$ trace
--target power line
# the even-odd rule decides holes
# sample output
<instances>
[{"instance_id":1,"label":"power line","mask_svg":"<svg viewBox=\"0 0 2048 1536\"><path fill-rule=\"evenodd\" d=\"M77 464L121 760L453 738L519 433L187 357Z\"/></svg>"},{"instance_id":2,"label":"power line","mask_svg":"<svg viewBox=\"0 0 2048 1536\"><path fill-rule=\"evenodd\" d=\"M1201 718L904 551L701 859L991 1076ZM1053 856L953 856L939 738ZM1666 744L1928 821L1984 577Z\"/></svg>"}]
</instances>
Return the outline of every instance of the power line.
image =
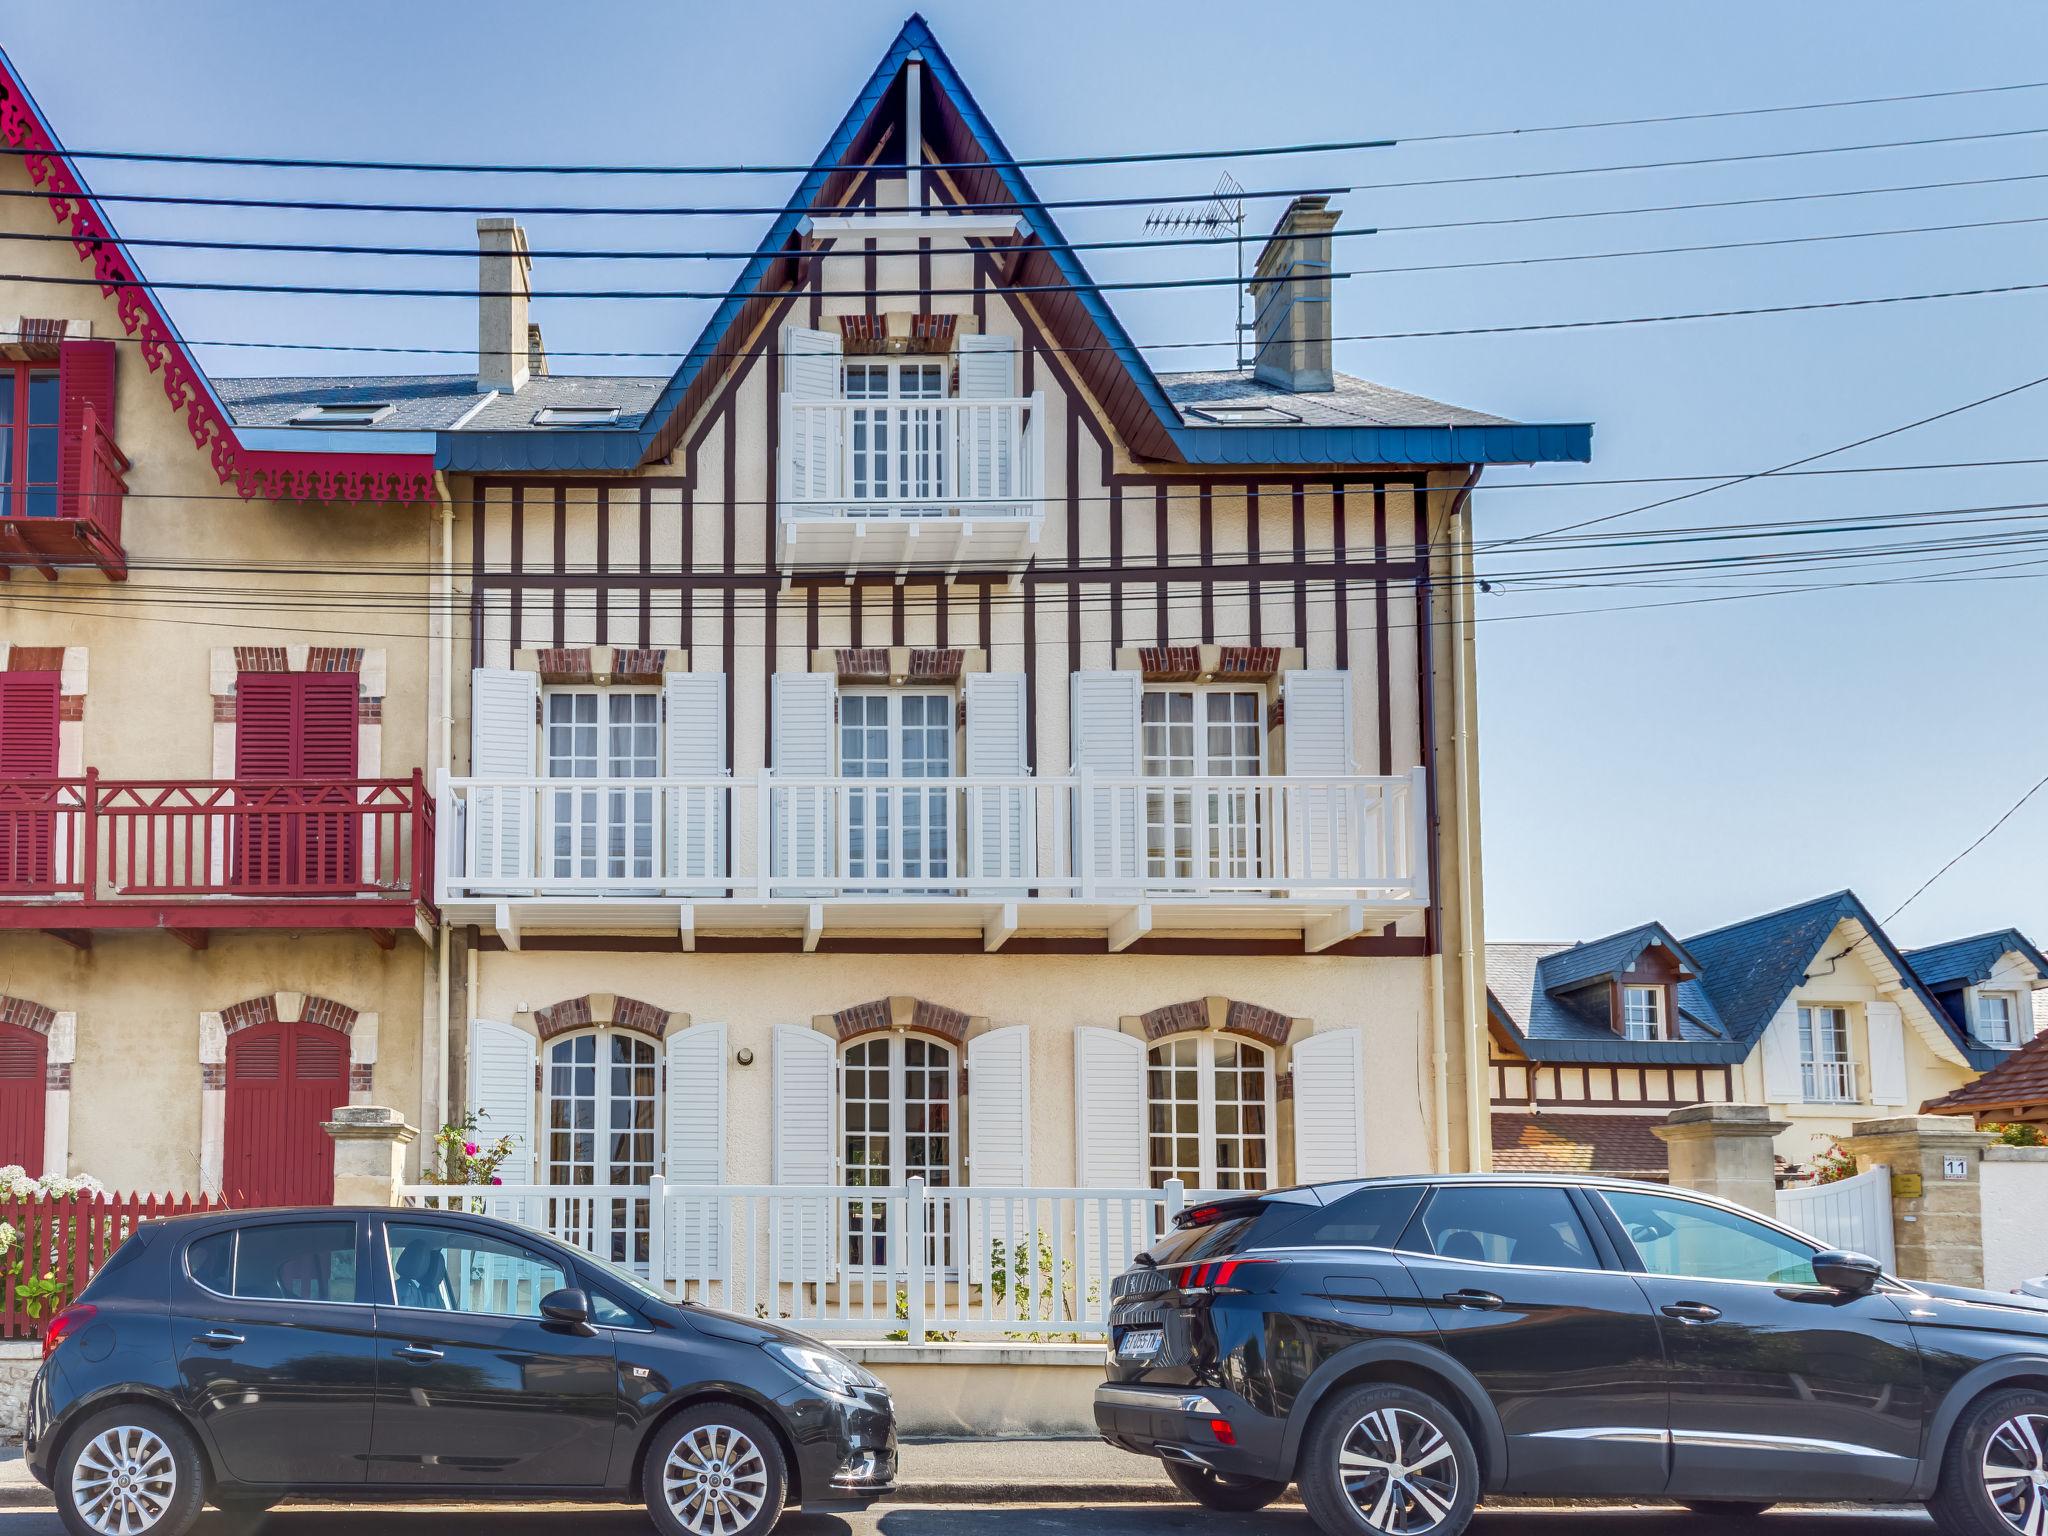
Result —
<instances>
[{"instance_id":1,"label":"power line","mask_svg":"<svg viewBox=\"0 0 2048 1536\"><path fill-rule=\"evenodd\" d=\"M1946 873L1987 841L2008 821L2048 784L2048 774L2038 780L1979 836L1945 863L1924 881L1896 908L1882 919L1882 925L1888 925Z\"/></svg>"}]
</instances>

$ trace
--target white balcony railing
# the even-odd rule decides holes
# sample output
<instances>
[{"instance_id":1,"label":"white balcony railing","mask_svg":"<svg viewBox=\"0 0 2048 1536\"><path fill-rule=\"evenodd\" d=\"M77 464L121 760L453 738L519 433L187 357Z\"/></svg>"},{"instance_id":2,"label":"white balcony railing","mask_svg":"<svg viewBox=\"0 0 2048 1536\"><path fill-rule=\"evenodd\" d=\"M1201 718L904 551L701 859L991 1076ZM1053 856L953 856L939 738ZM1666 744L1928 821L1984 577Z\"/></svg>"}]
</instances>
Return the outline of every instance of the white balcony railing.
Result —
<instances>
[{"instance_id":1,"label":"white balcony railing","mask_svg":"<svg viewBox=\"0 0 2048 1536\"><path fill-rule=\"evenodd\" d=\"M1140 778L1092 775L1004 778L862 778L781 776L612 780L447 780L443 791L438 868L443 903L500 898L681 898L756 902L1115 901L1185 898L1267 902L1288 899L1414 906L1426 899L1425 793L1420 769L1403 776Z\"/></svg>"},{"instance_id":2,"label":"white balcony railing","mask_svg":"<svg viewBox=\"0 0 2048 1536\"><path fill-rule=\"evenodd\" d=\"M918 1177L893 1187L677 1185L655 1176L648 1184L611 1186L406 1186L403 1198L416 1207L477 1212L519 1222L608 1261L623 1263L683 1299L782 1322L833 1338L894 1336L923 1344L929 1335L1099 1337L1105 1334L1113 1281L1168 1225L1188 1194L1177 1180L1160 1189L1003 1188L935 1186ZM488 1290L494 1282L487 1269L471 1280Z\"/></svg>"},{"instance_id":3,"label":"white balcony railing","mask_svg":"<svg viewBox=\"0 0 2048 1536\"><path fill-rule=\"evenodd\" d=\"M1808 1103L1858 1103L1857 1068L1853 1062L1842 1060L1822 1060L1818 1061L1803 1061L1801 1065L1803 1097Z\"/></svg>"}]
</instances>

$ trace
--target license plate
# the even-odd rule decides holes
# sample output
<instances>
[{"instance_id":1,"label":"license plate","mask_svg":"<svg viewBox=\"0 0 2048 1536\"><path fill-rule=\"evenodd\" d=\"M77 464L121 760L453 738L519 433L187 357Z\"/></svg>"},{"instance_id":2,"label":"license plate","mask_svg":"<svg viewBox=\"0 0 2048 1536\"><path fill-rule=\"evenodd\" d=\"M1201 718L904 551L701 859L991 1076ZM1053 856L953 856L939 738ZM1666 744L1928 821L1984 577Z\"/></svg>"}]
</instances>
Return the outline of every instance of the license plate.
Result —
<instances>
[{"instance_id":1,"label":"license plate","mask_svg":"<svg viewBox=\"0 0 2048 1536\"><path fill-rule=\"evenodd\" d=\"M1118 1345L1118 1355L1120 1359L1150 1358L1161 1352L1163 1345L1163 1330L1157 1328L1130 1330L1120 1338Z\"/></svg>"}]
</instances>

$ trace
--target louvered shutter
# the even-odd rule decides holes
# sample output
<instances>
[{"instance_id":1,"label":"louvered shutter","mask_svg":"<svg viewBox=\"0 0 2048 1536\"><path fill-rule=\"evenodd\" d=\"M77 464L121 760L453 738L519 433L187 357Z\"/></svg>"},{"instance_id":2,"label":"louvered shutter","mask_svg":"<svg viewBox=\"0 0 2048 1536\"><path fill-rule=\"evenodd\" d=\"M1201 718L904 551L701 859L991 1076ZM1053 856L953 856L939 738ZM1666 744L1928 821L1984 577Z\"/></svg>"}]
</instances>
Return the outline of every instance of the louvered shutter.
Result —
<instances>
[{"instance_id":1,"label":"louvered shutter","mask_svg":"<svg viewBox=\"0 0 2048 1536\"><path fill-rule=\"evenodd\" d=\"M1895 1106L1907 1102L1907 1078L1902 1008L1899 1004L1884 1000L1868 1002L1864 1008L1869 1050L1869 1098L1875 1106Z\"/></svg>"},{"instance_id":2,"label":"louvered shutter","mask_svg":"<svg viewBox=\"0 0 2048 1536\"><path fill-rule=\"evenodd\" d=\"M968 1184L982 1189L1027 1187L1030 1183L1030 1030L1024 1026L1009 1026L976 1036L966 1046ZM1036 1205L1028 1198L1004 1197L966 1202L972 1215L967 1264L976 1281L1014 1261L1007 1256L1035 1251ZM1002 1255L991 1247L1001 1243Z\"/></svg>"},{"instance_id":3,"label":"louvered shutter","mask_svg":"<svg viewBox=\"0 0 2048 1536\"><path fill-rule=\"evenodd\" d=\"M783 497L798 501L831 503L843 494L840 482L842 412L830 404L841 396L839 337L833 332L786 325L782 331L782 371L784 423Z\"/></svg>"},{"instance_id":4,"label":"louvered shutter","mask_svg":"<svg viewBox=\"0 0 2048 1536\"><path fill-rule=\"evenodd\" d=\"M963 499L971 502L1000 503L1020 495L1015 480L1015 443L1020 427L1017 407L992 404L964 407L958 414ZM1016 399L1017 343L1014 337L966 333L957 342L957 397L963 401L1007 401Z\"/></svg>"},{"instance_id":5,"label":"louvered shutter","mask_svg":"<svg viewBox=\"0 0 2048 1536\"><path fill-rule=\"evenodd\" d=\"M1787 999L1778 1009L1762 1035L1761 1048L1765 1100L1770 1103L1796 1104L1804 1101L1797 1005L1795 1000Z\"/></svg>"},{"instance_id":6,"label":"louvered shutter","mask_svg":"<svg viewBox=\"0 0 2048 1536\"><path fill-rule=\"evenodd\" d=\"M249 1205L303 1205L331 1203L333 1195L333 1143L322 1127L347 1099L347 1037L312 1022L277 1022L252 1026L228 1037L222 1189L231 1203Z\"/></svg>"},{"instance_id":7,"label":"louvered shutter","mask_svg":"<svg viewBox=\"0 0 2048 1536\"><path fill-rule=\"evenodd\" d=\"M53 671L0 672L0 783L27 792L23 781L53 779L57 774L59 759L60 674ZM55 811L32 808L0 809L0 891L45 892L51 888L58 869L58 819Z\"/></svg>"},{"instance_id":8,"label":"louvered shutter","mask_svg":"<svg viewBox=\"0 0 2048 1536\"><path fill-rule=\"evenodd\" d=\"M536 776L539 687L538 673L508 669L474 668L471 698L472 730L468 824L457 844L464 849L469 882L508 884L533 878L533 831L538 790L530 783Z\"/></svg>"},{"instance_id":9,"label":"louvered shutter","mask_svg":"<svg viewBox=\"0 0 2048 1536\"><path fill-rule=\"evenodd\" d=\"M964 399L1017 399L1016 377L1018 349L1016 338L994 334L963 334L957 338L957 397Z\"/></svg>"},{"instance_id":10,"label":"louvered shutter","mask_svg":"<svg viewBox=\"0 0 2048 1536\"><path fill-rule=\"evenodd\" d=\"M778 1185L830 1186L834 1181L833 1145L836 1072L835 1050L831 1038L805 1026L777 1025L772 1036L773 1180ZM770 1223L776 1242L776 1277L785 1282L818 1282L827 1278L831 1269L832 1200L816 1195L777 1197L771 1202Z\"/></svg>"},{"instance_id":11,"label":"louvered shutter","mask_svg":"<svg viewBox=\"0 0 2048 1536\"><path fill-rule=\"evenodd\" d=\"M1363 1072L1364 1063L1363 1032L1357 1028L1340 1027L1313 1034L1292 1046L1290 1067L1294 1090L1294 1183L1307 1183L1363 1176L1366 1172Z\"/></svg>"},{"instance_id":12,"label":"louvered shutter","mask_svg":"<svg viewBox=\"0 0 2048 1536\"><path fill-rule=\"evenodd\" d=\"M696 1025L670 1036L666 1046L665 1175L671 1188L667 1241L668 1275L656 1278L707 1280L718 1277L724 1267L723 1198L716 1192L725 1180L726 1118L726 1027L722 1022Z\"/></svg>"},{"instance_id":13,"label":"louvered shutter","mask_svg":"<svg viewBox=\"0 0 2048 1536\"><path fill-rule=\"evenodd\" d=\"M836 680L831 673L778 671L772 678L772 719L773 779L780 781L770 789L773 849L772 875L780 882L797 882L780 894L821 894L819 882L834 870L833 790L827 781L835 765Z\"/></svg>"},{"instance_id":14,"label":"louvered shutter","mask_svg":"<svg viewBox=\"0 0 2048 1536\"><path fill-rule=\"evenodd\" d=\"M1142 1040L1118 1031L1084 1026L1075 1030L1075 1103L1077 1184L1085 1188L1140 1190L1150 1185L1145 1141L1146 1053ZM1078 1201L1077 1217L1086 1288L1108 1296L1110 1283L1153 1238L1144 1202L1124 1199Z\"/></svg>"},{"instance_id":15,"label":"louvered shutter","mask_svg":"<svg viewBox=\"0 0 2048 1536\"><path fill-rule=\"evenodd\" d=\"M1286 874L1292 880L1316 880L1357 885L1367 876L1393 873L1380 867L1389 829L1377 822L1390 811L1385 802L1363 807L1344 787L1326 784L1281 785L1282 842L1286 850ZM1350 775L1354 771L1351 674L1344 670L1296 670L1283 673L1282 691L1286 777L1331 779Z\"/></svg>"},{"instance_id":16,"label":"louvered shutter","mask_svg":"<svg viewBox=\"0 0 2048 1536\"><path fill-rule=\"evenodd\" d=\"M289 784L310 780L351 780L355 777L359 680L356 673L265 673L241 673L236 685L236 777L239 785ZM330 889L356 884L360 831L347 789L292 788L237 790L234 845L237 882L261 890Z\"/></svg>"},{"instance_id":17,"label":"louvered shutter","mask_svg":"<svg viewBox=\"0 0 2048 1536\"><path fill-rule=\"evenodd\" d=\"M726 675L719 673L673 673L664 680L666 778L700 781L667 787L667 874L682 894L721 895L726 863L727 768L726 753ZM715 787L702 781L721 780Z\"/></svg>"},{"instance_id":18,"label":"louvered shutter","mask_svg":"<svg viewBox=\"0 0 2048 1536\"><path fill-rule=\"evenodd\" d=\"M974 673L967 676L964 687L966 715L965 767L969 779L1017 780L1028 776L1026 711L1029 707L1028 679L1022 673ZM971 784L966 791L966 823L971 842L968 871L978 880L992 883L972 894L998 894L1006 883L1013 894L1026 873L1026 829L1032 806L1032 787L1026 784Z\"/></svg>"},{"instance_id":19,"label":"louvered shutter","mask_svg":"<svg viewBox=\"0 0 2048 1536\"><path fill-rule=\"evenodd\" d=\"M16 1164L33 1177L43 1172L48 1037L37 1031L13 1024L0 1024L0 1165ZM51 1169L52 1174L63 1174L65 1169Z\"/></svg>"},{"instance_id":20,"label":"louvered shutter","mask_svg":"<svg viewBox=\"0 0 2048 1536\"><path fill-rule=\"evenodd\" d=\"M1132 889L1138 885L1140 872L1141 801L1135 781L1139 773L1139 717L1142 677L1135 670L1076 671L1070 678L1071 748L1074 771L1089 770L1099 778L1134 781L1126 786L1094 789L1076 813L1076 875L1092 874L1100 887Z\"/></svg>"},{"instance_id":21,"label":"louvered shutter","mask_svg":"<svg viewBox=\"0 0 2048 1536\"><path fill-rule=\"evenodd\" d=\"M505 1186L530 1185L535 1182L534 1130L536 1106L537 1041L533 1035L512 1025L479 1018L471 1023L468 1071L469 1109L478 1116L478 1139L487 1144L508 1136L514 1141L512 1150L498 1172Z\"/></svg>"},{"instance_id":22,"label":"louvered shutter","mask_svg":"<svg viewBox=\"0 0 2048 1536\"><path fill-rule=\"evenodd\" d=\"M114 437L115 387L117 343L106 339L69 340L59 343L59 505L63 516L85 518L95 513L83 493L85 474L85 420L88 410L109 439Z\"/></svg>"}]
</instances>

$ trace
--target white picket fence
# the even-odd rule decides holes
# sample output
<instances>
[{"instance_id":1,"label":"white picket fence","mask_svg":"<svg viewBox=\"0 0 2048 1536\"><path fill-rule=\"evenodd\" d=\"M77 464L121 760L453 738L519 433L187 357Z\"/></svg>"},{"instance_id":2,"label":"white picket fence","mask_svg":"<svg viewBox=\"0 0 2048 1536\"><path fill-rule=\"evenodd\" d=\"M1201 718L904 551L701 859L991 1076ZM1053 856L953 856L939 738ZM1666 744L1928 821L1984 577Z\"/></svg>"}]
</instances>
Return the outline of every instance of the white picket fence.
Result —
<instances>
[{"instance_id":1,"label":"white picket fence","mask_svg":"<svg viewBox=\"0 0 2048 1536\"><path fill-rule=\"evenodd\" d=\"M1779 1220L1838 1248L1861 1252L1877 1258L1889 1273L1896 1265L1891 1204L1891 1170L1879 1166L1852 1178L1828 1184L1790 1186L1776 1192L1776 1213Z\"/></svg>"},{"instance_id":2,"label":"white picket fence","mask_svg":"<svg viewBox=\"0 0 2048 1536\"><path fill-rule=\"evenodd\" d=\"M936 1187L917 1177L895 1187L676 1185L656 1176L647 1186L405 1186L402 1196L417 1208L470 1211L516 1222L626 1267L681 1298L835 1337L895 1337L919 1344L935 1338L1105 1337L1112 1282L1170 1223L1189 1195L1177 1179L1158 1189Z\"/></svg>"}]
</instances>

